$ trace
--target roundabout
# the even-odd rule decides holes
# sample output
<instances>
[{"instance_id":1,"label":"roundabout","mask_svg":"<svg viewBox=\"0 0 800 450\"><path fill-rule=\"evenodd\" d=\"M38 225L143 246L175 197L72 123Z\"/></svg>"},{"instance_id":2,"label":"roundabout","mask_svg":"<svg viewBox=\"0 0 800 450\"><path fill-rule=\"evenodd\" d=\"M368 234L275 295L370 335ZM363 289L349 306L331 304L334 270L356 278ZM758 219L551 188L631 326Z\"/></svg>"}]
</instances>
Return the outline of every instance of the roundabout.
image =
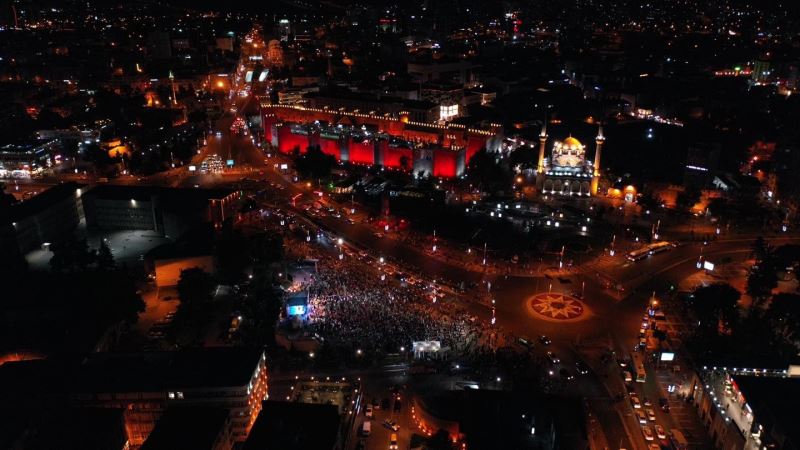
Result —
<instances>
[{"instance_id":1,"label":"roundabout","mask_svg":"<svg viewBox=\"0 0 800 450\"><path fill-rule=\"evenodd\" d=\"M590 315L588 308L584 303L576 298L566 294L560 293L540 293L534 295L527 300L526 304L528 311L538 319L554 322L575 322L584 320Z\"/></svg>"}]
</instances>

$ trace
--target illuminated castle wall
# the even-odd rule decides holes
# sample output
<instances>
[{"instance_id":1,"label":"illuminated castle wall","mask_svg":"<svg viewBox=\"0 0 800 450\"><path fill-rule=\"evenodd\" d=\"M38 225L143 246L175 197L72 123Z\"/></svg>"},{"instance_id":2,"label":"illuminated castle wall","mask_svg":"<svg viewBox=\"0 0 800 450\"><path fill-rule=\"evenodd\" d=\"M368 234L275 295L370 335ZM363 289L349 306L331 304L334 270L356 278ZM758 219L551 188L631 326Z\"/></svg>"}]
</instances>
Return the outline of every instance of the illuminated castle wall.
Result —
<instances>
[{"instance_id":1,"label":"illuminated castle wall","mask_svg":"<svg viewBox=\"0 0 800 450\"><path fill-rule=\"evenodd\" d=\"M308 108L295 106L262 104L262 120L266 141L283 153L290 153L297 150L304 153L309 145L319 145L322 151L335 157L340 161L348 161L355 164L380 165L392 169L421 171L436 177L449 178L462 176L470 159L483 147L495 151L501 140L501 127L495 124L489 129L468 128L459 124L441 125L409 121L407 115L400 116L364 114L353 111Z\"/></svg>"}]
</instances>

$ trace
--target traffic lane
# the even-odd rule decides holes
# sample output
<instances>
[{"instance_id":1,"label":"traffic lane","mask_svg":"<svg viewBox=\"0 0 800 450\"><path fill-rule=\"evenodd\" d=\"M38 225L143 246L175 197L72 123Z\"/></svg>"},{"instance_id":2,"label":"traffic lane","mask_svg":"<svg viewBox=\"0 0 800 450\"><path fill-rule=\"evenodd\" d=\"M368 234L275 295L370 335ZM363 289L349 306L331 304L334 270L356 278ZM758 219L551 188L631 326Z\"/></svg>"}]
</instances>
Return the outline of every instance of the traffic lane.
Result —
<instances>
[{"instance_id":1,"label":"traffic lane","mask_svg":"<svg viewBox=\"0 0 800 450\"><path fill-rule=\"evenodd\" d=\"M379 409L373 409L373 418L369 419L363 413L360 422L371 419L371 433L369 437L360 437L366 440L366 450L384 450L388 448L390 443L392 434L396 434L398 449L404 449L409 448L412 434L415 432L414 424L411 416L410 409L405 391L401 391L401 398L399 401L392 396L390 392L384 388L382 393L377 393L374 396L380 404L385 397L389 399L388 408L379 407ZM389 426L385 424L386 421L395 422L399 427L397 431L393 431ZM399 404L400 406L399 411L394 408ZM368 401L371 401L373 397L367 397ZM357 446L358 439L355 440Z\"/></svg>"},{"instance_id":2,"label":"traffic lane","mask_svg":"<svg viewBox=\"0 0 800 450\"><path fill-rule=\"evenodd\" d=\"M608 274L614 279L620 282L627 282L648 275L654 275L670 269L675 265L690 261L696 263L701 257L712 262L719 262L712 260L713 256L720 256L731 252L750 251L756 238L743 238L726 240L713 241L704 246L701 242L683 245L664 253L657 254L636 262L627 261L619 266L610 270ZM771 245L776 246L800 242L800 236L781 235L764 237Z\"/></svg>"},{"instance_id":3,"label":"traffic lane","mask_svg":"<svg viewBox=\"0 0 800 450\"><path fill-rule=\"evenodd\" d=\"M483 277L482 273L469 271L459 267L451 265L425 254L424 250L410 246L398 240L389 238L382 234L378 237L375 231L367 225L358 223L350 224L345 220L327 216L323 217L310 217L311 220L350 242L371 250L395 261L402 266L410 266L427 278L443 279L451 282L458 283L462 281L469 282L479 282Z\"/></svg>"}]
</instances>

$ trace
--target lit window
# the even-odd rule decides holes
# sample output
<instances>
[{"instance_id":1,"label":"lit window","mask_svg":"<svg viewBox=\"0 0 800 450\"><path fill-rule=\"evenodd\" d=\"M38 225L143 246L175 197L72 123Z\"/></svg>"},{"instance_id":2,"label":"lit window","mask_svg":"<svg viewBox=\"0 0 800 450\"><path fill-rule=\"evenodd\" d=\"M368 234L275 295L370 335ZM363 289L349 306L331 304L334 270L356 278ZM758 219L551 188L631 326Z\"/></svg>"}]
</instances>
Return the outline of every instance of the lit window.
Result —
<instances>
[{"instance_id":1,"label":"lit window","mask_svg":"<svg viewBox=\"0 0 800 450\"><path fill-rule=\"evenodd\" d=\"M450 118L458 116L458 104L447 106L440 106L440 120L449 120Z\"/></svg>"}]
</instances>

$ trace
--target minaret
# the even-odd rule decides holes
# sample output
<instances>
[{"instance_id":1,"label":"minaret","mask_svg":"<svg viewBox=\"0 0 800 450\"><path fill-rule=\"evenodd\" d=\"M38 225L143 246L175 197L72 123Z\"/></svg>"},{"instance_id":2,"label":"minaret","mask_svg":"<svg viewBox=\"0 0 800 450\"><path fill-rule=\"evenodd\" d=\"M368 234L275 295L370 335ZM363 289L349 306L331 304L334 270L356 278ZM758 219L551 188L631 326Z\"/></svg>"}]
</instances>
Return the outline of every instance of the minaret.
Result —
<instances>
[{"instance_id":1,"label":"minaret","mask_svg":"<svg viewBox=\"0 0 800 450\"><path fill-rule=\"evenodd\" d=\"M545 120L543 123L539 137L540 144L539 151L538 159L536 181L537 189L540 193L544 183L545 173L545 161L544 163L546 145L548 137L546 127L547 123L547 119L545 116Z\"/></svg>"},{"instance_id":2,"label":"minaret","mask_svg":"<svg viewBox=\"0 0 800 450\"><path fill-rule=\"evenodd\" d=\"M591 187L591 193L593 196L597 194L599 179L601 175L601 158L602 146L605 140L603 132L602 124L599 124L598 134L595 140L596 142L596 150L593 163L593 175Z\"/></svg>"},{"instance_id":3,"label":"minaret","mask_svg":"<svg viewBox=\"0 0 800 450\"><path fill-rule=\"evenodd\" d=\"M174 79L174 75L170 69L169 74L169 78L171 83L172 97L172 101L173 105L177 105L176 88L175 90Z\"/></svg>"}]
</instances>

